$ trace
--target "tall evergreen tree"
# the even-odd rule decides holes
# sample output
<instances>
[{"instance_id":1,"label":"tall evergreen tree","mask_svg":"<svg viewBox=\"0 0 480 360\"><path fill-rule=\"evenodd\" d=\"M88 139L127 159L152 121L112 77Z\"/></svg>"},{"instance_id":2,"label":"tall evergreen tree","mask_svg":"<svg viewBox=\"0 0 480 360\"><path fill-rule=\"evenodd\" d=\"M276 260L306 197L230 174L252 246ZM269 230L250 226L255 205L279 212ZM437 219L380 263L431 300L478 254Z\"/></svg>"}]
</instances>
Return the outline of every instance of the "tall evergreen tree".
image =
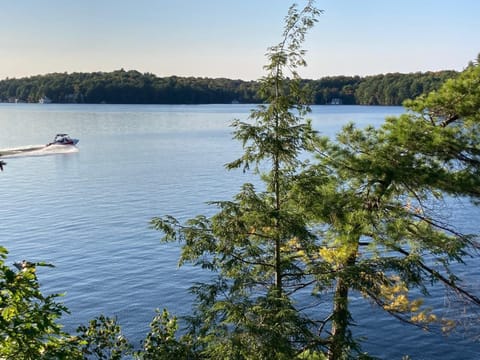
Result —
<instances>
[{"instance_id":1,"label":"tall evergreen tree","mask_svg":"<svg viewBox=\"0 0 480 360\"><path fill-rule=\"evenodd\" d=\"M337 135L336 140L322 139L318 142L318 163L304 172L302 181L298 182L299 196L298 203L305 206L304 213L310 212L312 223L320 225L317 256L305 257L305 262L318 267L317 280L323 286L329 282L333 288L331 323L328 345L330 359L348 358L356 344L350 331L351 317L348 305L351 291L359 292L397 318L426 328L435 322L448 328L453 325L452 319L446 319L422 305L423 301L418 294L428 295L429 287L440 283L470 304L480 305L480 299L466 290L450 265L460 263L478 247L475 236L462 233L438 211L440 202L444 212L449 203L444 201L445 196L456 197L467 197L478 203L480 192L480 149L479 145L480 67L476 64L469 67L456 79L449 81L438 91L408 103L409 112L397 118L390 118L378 129L372 127L361 130L350 124Z\"/></svg>"},{"instance_id":2,"label":"tall evergreen tree","mask_svg":"<svg viewBox=\"0 0 480 360\"><path fill-rule=\"evenodd\" d=\"M310 148L315 135L309 123L303 120L309 110L307 93L302 90L297 69L306 65L304 58L305 52L301 47L307 31L314 25L320 12L310 0L301 12L293 5L288 12L281 43L268 49L268 63L265 67L267 74L260 81L260 93L266 104L252 111L249 122L234 121L234 137L243 143L244 155L226 166L230 169L238 168L251 169L262 178L266 190L258 192L252 184L245 184L239 194L231 201L215 202L220 211L211 218L200 216L182 225L170 217L152 219L153 226L165 233L165 241L183 241L181 262L190 261L219 274L214 283L197 285L193 290L197 297L196 317L191 319L192 334L199 339L200 351L210 358L292 359L309 347L315 349L320 345L310 329L311 324L296 308L291 296L304 286L305 272L288 243L294 239L306 243L313 239L296 204L291 201L291 181L301 166L299 155Z\"/></svg>"}]
</instances>

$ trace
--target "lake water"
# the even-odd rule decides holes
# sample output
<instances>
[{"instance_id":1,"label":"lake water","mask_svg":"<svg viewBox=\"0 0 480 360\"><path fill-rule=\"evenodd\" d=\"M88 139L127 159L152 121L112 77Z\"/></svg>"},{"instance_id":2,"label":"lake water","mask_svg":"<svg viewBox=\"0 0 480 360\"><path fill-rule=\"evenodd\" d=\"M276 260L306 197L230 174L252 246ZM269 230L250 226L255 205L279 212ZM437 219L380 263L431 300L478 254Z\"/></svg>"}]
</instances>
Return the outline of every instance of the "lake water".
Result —
<instances>
[{"instance_id":1,"label":"lake water","mask_svg":"<svg viewBox=\"0 0 480 360\"><path fill-rule=\"evenodd\" d=\"M145 336L155 308L167 308L177 316L190 312L189 286L205 276L199 269L188 267L177 268L179 250L176 244L159 244L161 234L148 228L151 217L169 214L184 219L214 211L204 203L211 200L229 200L242 184L253 179L240 171L226 172L222 165L233 160L241 153L240 145L231 139L230 122L235 118L246 120L252 105L151 106L109 105L60 105L0 104L0 149L48 143L58 131L80 138L79 151L45 156L27 156L5 159L7 167L0 175L0 244L9 250L9 264L24 259L50 262L57 267L39 271L44 292L65 292L64 302L73 313L62 320L69 332L100 314L117 316L128 338L136 344ZM387 359L401 359L402 355L409 354L415 359L479 359L480 345L460 336L444 337L407 326L385 316L369 304L354 305L359 335L368 337L364 343L365 350ZM354 121L359 125L378 124L388 115L397 115L403 112L402 107L314 106L311 116L315 129L332 136L345 122ZM479 211L466 205L458 208L463 223L477 232ZM478 285L479 266L478 261L461 271L473 285ZM443 303L443 294L438 295L437 303Z\"/></svg>"}]
</instances>

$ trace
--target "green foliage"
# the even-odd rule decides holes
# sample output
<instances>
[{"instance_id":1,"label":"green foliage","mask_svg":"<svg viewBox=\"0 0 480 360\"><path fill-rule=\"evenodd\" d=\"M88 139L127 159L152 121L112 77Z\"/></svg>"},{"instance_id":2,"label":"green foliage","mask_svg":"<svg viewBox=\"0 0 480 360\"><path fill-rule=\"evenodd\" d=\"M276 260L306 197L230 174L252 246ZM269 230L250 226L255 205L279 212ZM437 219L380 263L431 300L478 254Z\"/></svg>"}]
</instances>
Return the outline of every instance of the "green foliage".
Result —
<instances>
[{"instance_id":1,"label":"green foliage","mask_svg":"<svg viewBox=\"0 0 480 360\"><path fill-rule=\"evenodd\" d=\"M412 73L408 74L392 73L380 75L368 76L361 79L358 83L354 85L354 95L356 104L369 105L401 105L405 100L414 99L419 96L436 90L448 79L455 78L458 74L457 72L445 70L440 72Z\"/></svg>"},{"instance_id":2,"label":"green foliage","mask_svg":"<svg viewBox=\"0 0 480 360\"><path fill-rule=\"evenodd\" d=\"M309 95L302 86L296 68L305 65L301 45L308 30L315 22L320 13L310 0L301 12L293 5L287 17L281 42L268 50L267 75L260 80L260 93L266 104L252 111L249 122L234 121L234 138L241 141L245 150L243 156L226 166L231 169L242 168L246 171L252 166L265 183L265 191L258 193L252 184L245 184L234 200L212 203L220 209L217 214L209 218L202 216L189 220L183 226L170 217L152 219L152 225L165 233L165 241L177 240L183 243L180 263L187 261L214 271L219 276L210 284L200 284L192 289L197 298L197 305L190 321L190 336L195 339L201 355L214 359L236 358L247 359L291 359L311 348L314 355L321 346L319 340L310 330L312 324L296 307L291 295L303 287L305 276L292 248L286 245L293 239L308 243L312 237L296 204L290 201L291 180L302 164L298 158L301 152L309 150L316 136L309 123L302 120L308 112Z\"/></svg>"},{"instance_id":3,"label":"green foliage","mask_svg":"<svg viewBox=\"0 0 480 360\"><path fill-rule=\"evenodd\" d=\"M54 294L46 296L41 293L36 274L37 266L50 266L46 264L24 262L17 264L18 272L6 266L7 250L0 246L0 359L43 360L52 360L65 359L72 360L93 359L118 360L132 357L145 360L160 359L196 359L189 337L184 337L179 340L175 338L178 327L176 318L171 318L167 312L157 313L151 324L151 330L144 341L142 349L134 352L133 347L122 333L121 327L115 318L106 317L102 315L90 321L88 325L78 327L76 337L62 331L62 325L58 322L63 314L68 312L66 307L56 301L60 295Z\"/></svg>"},{"instance_id":4,"label":"green foliage","mask_svg":"<svg viewBox=\"0 0 480 360\"><path fill-rule=\"evenodd\" d=\"M27 102L38 102L40 98L46 96L56 103L76 103L151 104L187 104L210 103L229 103L237 101L243 103L255 103L259 101L256 95L258 85L252 81L233 80L221 78L215 79L206 78L180 77L174 76L161 78L149 73L141 73L137 71L126 71L122 69L111 72L75 73L56 73L17 79L8 79L0 81L0 100L5 101L16 99Z\"/></svg>"},{"instance_id":5,"label":"green foliage","mask_svg":"<svg viewBox=\"0 0 480 360\"><path fill-rule=\"evenodd\" d=\"M81 326L76 330L79 334L76 338L77 343L83 356L90 359L90 358L110 360L121 360L125 355L129 355L132 351L132 347L121 331L121 327L118 324L116 318L109 318L102 315L90 321L88 326Z\"/></svg>"},{"instance_id":6,"label":"green foliage","mask_svg":"<svg viewBox=\"0 0 480 360\"><path fill-rule=\"evenodd\" d=\"M34 264L25 262L18 265L19 271L11 270L5 263L7 252L5 248L0 247L0 359L45 359L68 358L74 359L78 354L71 343L72 339L62 331L62 326L56 321L67 311L66 307L57 302L59 294L53 294L46 296L41 293L36 274L36 266L45 266L45 264Z\"/></svg>"},{"instance_id":7,"label":"green foliage","mask_svg":"<svg viewBox=\"0 0 480 360\"><path fill-rule=\"evenodd\" d=\"M165 309L161 312L157 309L156 314L150 325L150 331L147 335L142 347L142 350L136 352L136 358L144 360L172 360L195 359L196 357L191 347L189 337L184 337L177 341L178 323L176 317L170 317L169 313Z\"/></svg>"},{"instance_id":8,"label":"green foliage","mask_svg":"<svg viewBox=\"0 0 480 360\"><path fill-rule=\"evenodd\" d=\"M428 295L428 287L440 284L452 290L465 300L478 306L480 299L463 289L451 267L451 263L461 263L464 257L473 254L478 245L473 235L462 234L436 210L447 206L442 200L445 195L467 197L477 202L480 196L478 110L480 99L479 85L480 75L478 65L472 65L456 79L448 81L439 91L406 104L415 112L389 119L379 128L358 129L350 123L337 135L336 140L320 139L317 144L318 154L317 163L308 169L297 184L298 203L304 206L303 210L321 229L316 257L304 257L314 268L319 260L323 269L317 276L319 287L334 283L333 306L329 358L336 359L349 355L343 351L355 345L349 331L351 321L348 305L349 292L354 289L398 318L426 328L433 322L442 323L449 320L439 318L422 305L421 299L412 299L408 297L412 289L419 289L424 295Z\"/></svg>"},{"instance_id":9,"label":"green foliage","mask_svg":"<svg viewBox=\"0 0 480 360\"><path fill-rule=\"evenodd\" d=\"M214 314L223 326L215 328L215 333L210 330L201 339L205 346L205 356L212 359L238 358L245 359L293 359L299 351L294 345L298 340L298 344L307 344L312 337L306 330L305 322L299 318L297 311L292 305L288 298L279 296L272 291L265 296L260 296L254 299L249 299L245 297L236 299L230 298L216 301L213 311L207 313L210 317ZM225 328L227 324L234 325L232 329Z\"/></svg>"},{"instance_id":10,"label":"green foliage","mask_svg":"<svg viewBox=\"0 0 480 360\"><path fill-rule=\"evenodd\" d=\"M12 101L37 102L45 95L55 103L102 103L125 104L187 104L230 103L234 102L245 103L261 103L264 97L257 94L262 83L255 81L246 81L221 78L167 77L161 78L149 73L142 73L133 70L128 71L122 70L108 72L78 73L55 73L16 79L0 80L0 101ZM390 74L362 77L333 76L321 78L317 80L302 80L301 84L311 89L310 104L331 104L333 99L339 99L342 104L351 105L355 104L370 105L401 105L403 101L437 89L447 79L456 77L457 73L452 71L400 74Z\"/></svg>"}]
</instances>

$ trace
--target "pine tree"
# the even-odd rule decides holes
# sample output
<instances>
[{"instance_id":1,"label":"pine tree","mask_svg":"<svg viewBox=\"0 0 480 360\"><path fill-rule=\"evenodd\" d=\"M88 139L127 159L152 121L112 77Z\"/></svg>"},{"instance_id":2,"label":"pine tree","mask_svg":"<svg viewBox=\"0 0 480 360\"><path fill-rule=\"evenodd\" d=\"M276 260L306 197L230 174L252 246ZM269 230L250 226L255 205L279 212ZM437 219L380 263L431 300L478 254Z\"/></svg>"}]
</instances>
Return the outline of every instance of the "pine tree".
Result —
<instances>
[{"instance_id":1,"label":"pine tree","mask_svg":"<svg viewBox=\"0 0 480 360\"><path fill-rule=\"evenodd\" d=\"M219 275L212 284L201 284L193 288L198 304L190 321L193 336L199 339L201 352L210 358L292 359L307 348L317 349L319 345L316 335L311 332L311 323L295 306L292 296L299 289L303 288L306 277L302 263L290 243L297 242L308 243L314 239L295 203L290 200L293 179L302 165L299 156L310 148L316 136L309 122L303 119L309 111L307 94L301 87L297 69L306 65L304 58L305 52L301 47L308 29L314 25L320 12L310 0L300 12L295 5L289 9L281 42L267 50L268 63L265 67L267 74L260 81L260 94L266 104L252 111L248 122L233 121L234 137L243 143L244 155L227 165L228 169L242 168L245 172L251 169L263 179L265 190L259 191L251 184L244 184L241 191L233 200L213 203L220 210L211 218L200 216L183 224L170 217L152 219L153 226L164 232L166 241L181 241L183 245L180 263L188 261L213 271Z\"/></svg>"},{"instance_id":2,"label":"pine tree","mask_svg":"<svg viewBox=\"0 0 480 360\"><path fill-rule=\"evenodd\" d=\"M352 317L347 306L352 291L359 292L398 319L426 328L435 323L445 327L452 327L455 319L445 319L424 305L420 295L427 296L429 287L439 283L471 304L480 305L480 299L463 288L451 265L463 262L464 258L473 254L478 245L475 234L463 234L438 211L439 205L444 210L448 203L444 201L445 196L456 197L467 197L478 204L480 192L480 149L479 145L480 67L473 64L456 79L448 81L440 90L406 104L410 111L399 117L390 118L379 128L358 129L352 124L345 127L334 140L322 139L317 143L317 163L306 171L298 185L298 203L305 205L303 213L310 213L312 223L320 227L317 256L304 260L318 267L317 280L322 287L329 281L333 288L332 313L327 320L331 322L328 353L330 359L348 358L358 346L351 334Z\"/></svg>"}]
</instances>

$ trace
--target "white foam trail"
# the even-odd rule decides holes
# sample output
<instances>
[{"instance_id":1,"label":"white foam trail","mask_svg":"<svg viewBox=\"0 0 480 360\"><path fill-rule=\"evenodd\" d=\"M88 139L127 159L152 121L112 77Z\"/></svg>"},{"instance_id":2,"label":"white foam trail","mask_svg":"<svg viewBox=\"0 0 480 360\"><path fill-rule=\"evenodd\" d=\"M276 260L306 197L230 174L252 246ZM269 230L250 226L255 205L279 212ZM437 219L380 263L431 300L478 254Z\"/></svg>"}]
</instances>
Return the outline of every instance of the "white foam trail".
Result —
<instances>
[{"instance_id":1,"label":"white foam trail","mask_svg":"<svg viewBox=\"0 0 480 360\"><path fill-rule=\"evenodd\" d=\"M30 146L18 147L14 148L0 149L0 159L21 157L40 156L74 153L78 152L79 150L76 146L72 145L52 145L48 146L42 145L28 145Z\"/></svg>"}]
</instances>

